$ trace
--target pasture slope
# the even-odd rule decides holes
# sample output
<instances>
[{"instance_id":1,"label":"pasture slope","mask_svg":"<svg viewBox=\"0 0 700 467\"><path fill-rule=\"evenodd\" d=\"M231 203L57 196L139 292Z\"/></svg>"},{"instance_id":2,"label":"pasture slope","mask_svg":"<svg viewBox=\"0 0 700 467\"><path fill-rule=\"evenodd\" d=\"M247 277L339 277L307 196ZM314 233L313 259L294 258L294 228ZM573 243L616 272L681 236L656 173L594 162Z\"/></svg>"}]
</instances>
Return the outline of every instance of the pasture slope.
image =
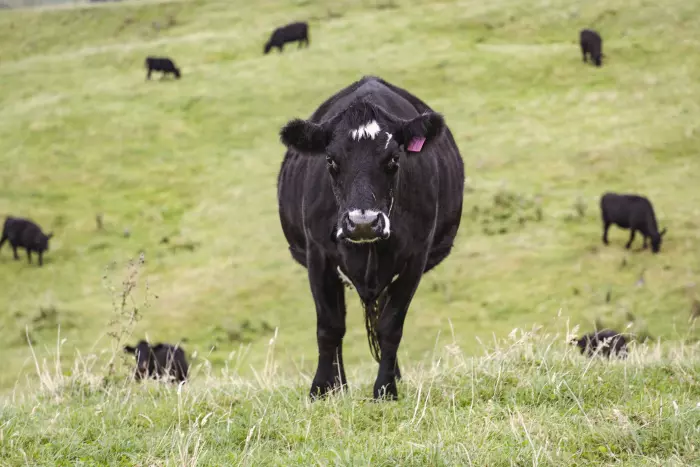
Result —
<instances>
[{"instance_id":1,"label":"pasture slope","mask_svg":"<svg viewBox=\"0 0 700 467\"><path fill-rule=\"evenodd\" d=\"M519 0L417 2L405 0L257 2L194 0L124 2L91 6L2 11L0 21L0 214L27 215L55 234L43 269L12 261L8 246L0 251L0 465L94 465L367 464L578 465L592 463L689 465L700 461L700 361L697 326L700 264L700 80L700 3L690 0L596 0L587 2ZM464 155L467 183L462 227L451 257L423 280L408 316L400 356L405 368L399 403L373 404L367 400L376 366L371 362L357 299L351 297L344 356L351 383L348 396L310 405L305 397L315 366L314 312L304 270L290 260L277 218L275 181L283 151L277 131L290 118L309 115L324 98L364 74L376 74L407 88L444 114ZM606 190L644 193L652 199L661 225L669 228L661 254L623 250L628 233L612 228L609 247L602 247L597 197ZM148 334L153 340L184 341L194 366L194 379L180 390L155 384L133 385L125 381L128 367L118 348ZM628 362L587 361L566 346L567 330L591 330L595 324L627 329L641 339ZM273 27L295 19L310 19L310 48L263 56L263 45ZM601 31L607 62L600 70L582 64L576 40L582 26ZM143 61L147 54L170 55L182 70L183 79L146 82ZM105 227L96 229L95 215L102 213Z\"/></svg>"}]
</instances>

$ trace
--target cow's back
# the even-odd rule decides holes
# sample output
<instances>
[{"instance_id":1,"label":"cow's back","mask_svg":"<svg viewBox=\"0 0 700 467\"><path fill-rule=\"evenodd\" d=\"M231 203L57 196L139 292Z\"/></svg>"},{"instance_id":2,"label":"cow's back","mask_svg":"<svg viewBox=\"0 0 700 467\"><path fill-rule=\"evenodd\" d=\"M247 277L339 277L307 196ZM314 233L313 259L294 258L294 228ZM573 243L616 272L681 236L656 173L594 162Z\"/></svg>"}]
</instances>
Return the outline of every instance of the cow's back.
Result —
<instances>
[{"instance_id":1,"label":"cow's back","mask_svg":"<svg viewBox=\"0 0 700 467\"><path fill-rule=\"evenodd\" d=\"M602 213L603 221L607 223L614 223L623 228L639 228L651 221L656 228L656 221L652 206L649 200L645 197L637 195L628 194L606 193L601 197L600 205Z\"/></svg>"},{"instance_id":2,"label":"cow's back","mask_svg":"<svg viewBox=\"0 0 700 467\"><path fill-rule=\"evenodd\" d=\"M599 34L595 31L588 29L583 29L580 33L580 42L591 45L601 43L602 40Z\"/></svg>"},{"instance_id":3,"label":"cow's back","mask_svg":"<svg viewBox=\"0 0 700 467\"><path fill-rule=\"evenodd\" d=\"M4 231L11 242L16 244L20 243L24 243L28 236L35 232L41 230L33 222L27 219L21 218L8 217L5 222Z\"/></svg>"}]
</instances>

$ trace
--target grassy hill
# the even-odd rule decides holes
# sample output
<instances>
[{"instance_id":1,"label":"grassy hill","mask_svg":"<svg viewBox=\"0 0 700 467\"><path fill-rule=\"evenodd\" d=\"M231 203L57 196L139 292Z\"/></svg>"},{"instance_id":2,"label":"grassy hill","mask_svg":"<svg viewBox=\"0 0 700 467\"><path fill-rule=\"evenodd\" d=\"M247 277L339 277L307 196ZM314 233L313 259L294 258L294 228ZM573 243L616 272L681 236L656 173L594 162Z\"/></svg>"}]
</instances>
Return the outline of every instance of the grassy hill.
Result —
<instances>
[{"instance_id":1,"label":"grassy hill","mask_svg":"<svg viewBox=\"0 0 700 467\"><path fill-rule=\"evenodd\" d=\"M405 0L244 2L195 0L118 2L92 6L4 11L0 18L0 213L30 217L55 234L43 269L13 260L7 245L0 252L0 391L9 401L41 384L27 340L29 335L38 361L53 357L60 344L62 372L71 376L74 361L93 361L89 375L98 377L126 339L182 340L195 365L210 370L209 383L193 383L193 402L227 406L248 396L262 414L269 398L277 408L303 400L307 377L315 370L315 315L305 272L288 254L276 211L276 177L284 150L278 139L279 128L291 118L308 116L330 94L366 74L378 75L411 91L445 115L464 157L467 180L462 226L452 256L423 280L408 316L399 358L415 369L446 345L458 344L465 358L483 353L483 342L505 337L516 327L560 333L561 352L564 327L611 326L667 343L671 350L696 345L700 264L700 160L700 45L695 38L700 24L700 4L693 1L600 0L584 2L520 0L415 2ZM660 224L669 228L660 255L624 249L628 233L612 228L610 247L602 246L598 199L605 190L645 193L654 203ZM348 295L350 306L344 356L349 371L362 368L374 374L357 297ZM311 48L264 56L261 50L272 28L298 18L311 23ZM699 359L691 353L688 361L654 360L651 370L629 367L658 381L656 400L699 399L657 376L680 364L698 374ZM132 395L130 388L55 396L87 407L58 423L66 430L108 402ZM583 26L600 30L608 60L600 70L582 63L576 37ZM171 55L184 72L182 80L145 81L144 59L147 54ZM433 417L422 445L434 449L446 442L457 456L456 438L445 439L451 402L445 400ZM268 360L268 344L275 335L277 386L246 392ZM344 429L359 399L330 403L319 421ZM362 409L363 417L423 407L414 383L408 383L399 409ZM595 374L612 385L627 382L627 366L600 367ZM517 359L509 362L524 388L533 387L544 370L535 366L519 376ZM436 379L436 384L480 385L467 374ZM578 360L559 368L565 374L579 372L586 386L587 362ZM4 419L23 416L28 406L8 401ZM58 402L53 398L32 423L47 422ZM330 441L321 447L350 462L341 446ZM381 425L399 438L404 419L397 415L394 424ZM289 416L314 417L303 404L290 408ZM523 402L525 414L556 409ZM292 444L307 439L297 426L288 433ZM176 393L158 390L153 400L177 400ZM519 423L513 408L494 401L500 411ZM235 390L220 375L236 368ZM673 432L665 441L679 444L685 435ZM593 402L604 419L607 399ZM133 414L152 396L138 396ZM534 446L553 453L553 440ZM194 407L187 416L206 415L207 409ZM642 397L646 390L639 384L629 394ZM166 423L162 436L180 433ZM104 229L97 230L96 215L103 216ZM117 357L117 374L127 372ZM573 438L585 428L568 428ZM568 424L563 410L557 423Z\"/></svg>"}]
</instances>

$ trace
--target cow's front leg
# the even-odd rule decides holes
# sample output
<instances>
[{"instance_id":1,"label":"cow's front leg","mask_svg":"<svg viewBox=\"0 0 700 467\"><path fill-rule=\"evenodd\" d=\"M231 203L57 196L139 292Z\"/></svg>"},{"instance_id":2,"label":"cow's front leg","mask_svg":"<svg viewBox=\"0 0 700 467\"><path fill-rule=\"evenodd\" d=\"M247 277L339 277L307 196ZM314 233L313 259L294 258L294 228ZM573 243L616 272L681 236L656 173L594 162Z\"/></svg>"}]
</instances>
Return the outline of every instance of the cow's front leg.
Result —
<instances>
[{"instance_id":1,"label":"cow's front leg","mask_svg":"<svg viewBox=\"0 0 700 467\"><path fill-rule=\"evenodd\" d=\"M322 252L310 250L307 259L309 281L316 308L317 322L318 366L311 386L310 395L312 399L319 398L331 390L347 383L346 379L342 355L342 342L346 329L346 312L344 288L334 268Z\"/></svg>"},{"instance_id":2,"label":"cow's front leg","mask_svg":"<svg viewBox=\"0 0 700 467\"><path fill-rule=\"evenodd\" d=\"M389 285L387 302L381 312L378 325L378 335L381 353L378 375L375 382L373 394L375 399L387 399L394 400L398 398L396 382L401 376L398 366L397 353L402 337L404 321L411 301L420 282L426 262L426 256L410 260L397 279Z\"/></svg>"}]
</instances>

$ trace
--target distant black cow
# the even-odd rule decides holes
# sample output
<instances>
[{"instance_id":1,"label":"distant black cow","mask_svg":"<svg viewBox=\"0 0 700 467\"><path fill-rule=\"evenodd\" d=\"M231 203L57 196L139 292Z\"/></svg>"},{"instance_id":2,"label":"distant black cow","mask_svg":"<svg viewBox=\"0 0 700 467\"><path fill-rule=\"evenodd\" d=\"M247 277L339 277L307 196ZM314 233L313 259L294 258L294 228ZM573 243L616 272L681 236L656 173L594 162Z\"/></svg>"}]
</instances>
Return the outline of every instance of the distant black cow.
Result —
<instances>
[{"instance_id":1,"label":"distant black cow","mask_svg":"<svg viewBox=\"0 0 700 467\"><path fill-rule=\"evenodd\" d=\"M26 250L29 264L32 262L31 253L35 251L38 255L38 262L39 266L43 266L43 253L49 249L48 242L53 235L52 233L44 234L39 226L29 219L19 218L8 216L4 223L2 235L0 238L0 249L7 240L13 248L14 260L20 260L16 249L23 248Z\"/></svg>"},{"instance_id":2,"label":"distant black cow","mask_svg":"<svg viewBox=\"0 0 700 467\"><path fill-rule=\"evenodd\" d=\"M611 224L615 224L622 228L631 230L630 238L626 245L627 250L631 247L637 230L644 236L643 248L647 248L647 239L651 240L652 251L657 254L661 248L662 238L666 232L665 228L659 233L652 203L647 198L637 195L627 194L605 193L601 198L600 204L603 224L603 235L602 240L604 244L608 245L608 231Z\"/></svg>"},{"instance_id":3,"label":"distant black cow","mask_svg":"<svg viewBox=\"0 0 700 467\"><path fill-rule=\"evenodd\" d=\"M580 33L580 45L584 62L587 62L588 55L595 65L599 67L602 65L602 60L604 56L602 52L602 38L596 31L588 29L583 29Z\"/></svg>"},{"instance_id":4,"label":"distant black cow","mask_svg":"<svg viewBox=\"0 0 700 467\"><path fill-rule=\"evenodd\" d=\"M453 137L442 116L412 94L379 78L369 76L357 81L325 101L308 120L293 119L281 131L281 140L288 147L278 178L278 199L281 224L293 258L307 269L317 315L318 366L311 387L312 399L346 383L342 354L342 341L346 331L346 311L343 278L351 282L363 303L368 338L373 356L380 364L373 392L375 398L397 398L396 380L400 378L397 351L402 338L404 322L410 303L423 275L444 260L450 252L460 224L463 199L464 177L463 161Z\"/></svg>"},{"instance_id":5,"label":"distant black cow","mask_svg":"<svg viewBox=\"0 0 700 467\"><path fill-rule=\"evenodd\" d=\"M593 332L585 335L579 339L573 339L571 343L577 345L582 353L592 357L597 354L602 355L606 357L617 356L621 358L626 358L627 354L627 339L621 334L612 330L601 330L603 331Z\"/></svg>"},{"instance_id":6,"label":"distant black cow","mask_svg":"<svg viewBox=\"0 0 700 467\"><path fill-rule=\"evenodd\" d=\"M135 372L135 379L138 380L150 378L157 379L165 376L176 381L185 381L188 376L188 365L185 354L182 348L168 344L160 343L154 346L150 346L148 342L141 340L136 347L126 346L124 348L125 352L134 354L137 364Z\"/></svg>"},{"instance_id":7,"label":"distant black cow","mask_svg":"<svg viewBox=\"0 0 700 467\"><path fill-rule=\"evenodd\" d=\"M277 47L280 53L282 52L285 43L299 41L299 49L304 43L307 48L309 46L308 25L306 22L295 22L278 28L274 30L270 38L264 48L264 53L267 54L273 47Z\"/></svg>"},{"instance_id":8,"label":"distant black cow","mask_svg":"<svg viewBox=\"0 0 700 467\"><path fill-rule=\"evenodd\" d=\"M151 73L154 71L158 71L163 72L163 78L166 74L171 73L178 79L181 77L180 69L176 67L172 60L170 58L162 57L154 57L148 56L145 61L145 66L148 70L147 75L147 79L151 80Z\"/></svg>"}]
</instances>

